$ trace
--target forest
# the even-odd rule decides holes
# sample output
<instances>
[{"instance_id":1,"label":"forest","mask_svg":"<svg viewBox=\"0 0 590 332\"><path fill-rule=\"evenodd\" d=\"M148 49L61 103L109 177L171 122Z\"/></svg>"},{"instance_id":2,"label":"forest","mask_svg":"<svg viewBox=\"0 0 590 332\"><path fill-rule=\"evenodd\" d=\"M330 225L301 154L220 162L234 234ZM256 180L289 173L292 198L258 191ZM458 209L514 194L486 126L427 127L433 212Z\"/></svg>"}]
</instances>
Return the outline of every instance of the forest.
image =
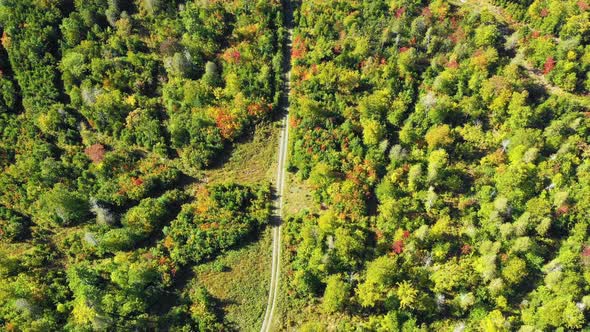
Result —
<instances>
[{"instance_id":1,"label":"forest","mask_svg":"<svg viewBox=\"0 0 590 332\"><path fill-rule=\"evenodd\" d=\"M283 217L280 295L273 331L576 331L590 328L590 0L166 0L1 0L0 5L0 297L0 331L239 331L226 317L225 304L194 274L197 267L217 263L222 255L259 240L273 224L275 190L271 181L239 182L230 179L210 182L206 172L220 167L262 126L274 126L288 97L289 109L288 182L308 189L311 203L294 202L296 212ZM294 8L292 44L288 42L287 6ZM290 91L285 92L285 62L290 60Z\"/></svg>"},{"instance_id":2,"label":"forest","mask_svg":"<svg viewBox=\"0 0 590 332\"><path fill-rule=\"evenodd\" d=\"M224 321L213 298L203 286L186 278L192 266L214 259L219 253L256 236L268 222L270 214L270 184L245 185L237 183L206 184L199 171L210 166L226 152L237 138L252 130L260 122L269 121L280 97L282 50L282 10L279 2L219 1L9 0L0 2L1 51L0 56L0 272L0 331L125 331L136 330L219 331Z\"/></svg>"},{"instance_id":3,"label":"forest","mask_svg":"<svg viewBox=\"0 0 590 332\"><path fill-rule=\"evenodd\" d=\"M567 331L587 329L590 324L590 243L589 232L590 194L590 5L589 1L528 0L429 1L409 0L373 1L323 1L307 0L298 2L292 56L291 171L311 186L317 207L287 219L288 290L291 301L283 328L305 331Z\"/></svg>"}]
</instances>

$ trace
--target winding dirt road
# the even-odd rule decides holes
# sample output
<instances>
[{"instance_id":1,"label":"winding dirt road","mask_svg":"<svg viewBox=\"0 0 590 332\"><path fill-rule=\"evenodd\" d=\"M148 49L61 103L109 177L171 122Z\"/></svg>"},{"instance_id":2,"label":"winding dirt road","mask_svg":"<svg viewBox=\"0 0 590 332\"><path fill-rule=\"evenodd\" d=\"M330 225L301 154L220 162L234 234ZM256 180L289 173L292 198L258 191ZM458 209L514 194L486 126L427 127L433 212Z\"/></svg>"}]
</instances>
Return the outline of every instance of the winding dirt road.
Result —
<instances>
[{"instance_id":1,"label":"winding dirt road","mask_svg":"<svg viewBox=\"0 0 590 332\"><path fill-rule=\"evenodd\" d=\"M283 67L284 73L284 80L282 104L284 114L282 121L282 125L279 144L279 156L277 169L275 208L276 214L274 219L272 249L271 276L269 284L268 302L261 329L262 332L266 332L271 330L272 322L277 300L277 294L279 287L281 248L281 235L283 204L283 196L285 181L286 162L287 158L289 127L289 103L290 81L290 72L291 68L290 59L292 40L292 10L290 1L286 0L284 4L285 21L287 29L287 43L286 43Z\"/></svg>"}]
</instances>

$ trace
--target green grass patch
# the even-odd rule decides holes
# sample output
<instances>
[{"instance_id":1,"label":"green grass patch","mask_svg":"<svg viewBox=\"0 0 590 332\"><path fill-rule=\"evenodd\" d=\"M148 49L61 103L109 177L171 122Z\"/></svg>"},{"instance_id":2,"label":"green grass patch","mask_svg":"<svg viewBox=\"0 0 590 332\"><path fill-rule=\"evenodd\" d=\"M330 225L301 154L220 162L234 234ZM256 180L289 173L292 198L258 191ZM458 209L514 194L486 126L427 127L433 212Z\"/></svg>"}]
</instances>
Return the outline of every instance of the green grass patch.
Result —
<instances>
[{"instance_id":1,"label":"green grass patch","mask_svg":"<svg viewBox=\"0 0 590 332\"><path fill-rule=\"evenodd\" d=\"M271 228L267 227L260 235L258 239L233 250L229 250L212 261L195 267L195 279L209 291L218 301L226 323L233 329L241 331L258 331L261 326L267 302L271 263L272 243ZM278 122L259 124L253 135L245 138L235 144L230 152L228 158L219 162L216 166L203 172L203 180L209 184L233 182L243 184L257 184L276 181L278 150L280 127ZM192 188L196 188L199 184L194 184Z\"/></svg>"},{"instance_id":2,"label":"green grass patch","mask_svg":"<svg viewBox=\"0 0 590 332\"><path fill-rule=\"evenodd\" d=\"M235 144L228 159L221 162L212 168L204 171L204 180L209 183L235 182L243 184L256 183L260 183L266 181L274 182L276 175L276 167L280 128L275 121L274 123L263 123L257 126L254 134Z\"/></svg>"},{"instance_id":3,"label":"green grass patch","mask_svg":"<svg viewBox=\"0 0 590 332\"><path fill-rule=\"evenodd\" d=\"M284 215L287 216L296 214L304 210L315 211L319 205L314 203L312 195L312 189L307 185L306 181L299 180L299 179L294 173L286 173L286 182L284 196L285 203L284 204Z\"/></svg>"},{"instance_id":4,"label":"green grass patch","mask_svg":"<svg viewBox=\"0 0 590 332\"><path fill-rule=\"evenodd\" d=\"M260 239L239 249L230 251L220 256L214 261L195 267L195 274L198 282L205 286L208 290L220 303L225 319L229 325L240 331L256 331L260 329L263 316L266 308L268 285L270 277L271 247L271 228L267 228L261 235Z\"/></svg>"}]
</instances>

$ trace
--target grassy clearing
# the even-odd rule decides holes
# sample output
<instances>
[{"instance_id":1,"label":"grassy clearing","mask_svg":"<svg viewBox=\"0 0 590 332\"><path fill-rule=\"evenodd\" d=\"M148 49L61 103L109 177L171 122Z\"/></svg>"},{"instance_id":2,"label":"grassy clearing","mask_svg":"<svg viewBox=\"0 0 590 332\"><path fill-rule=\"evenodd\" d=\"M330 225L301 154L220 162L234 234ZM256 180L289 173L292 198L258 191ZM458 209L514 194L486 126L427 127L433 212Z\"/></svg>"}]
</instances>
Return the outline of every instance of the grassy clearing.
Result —
<instances>
[{"instance_id":1,"label":"grassy clearing","mask_svg":"<svg viewBox=\"0 0 590 332\"><path fill-rule=\"evenodd\" d=\"M226 321L238 331L259 331L267 302L267 290L270 277L271 245L272 239L269 227L261 235L260 240L247 245L237 250L230 251L220 256L214 261L198 266L195 270L196 279L208 289L211 294L220 301Z\"/></svg>"},{"instance_id":2,"label":"grassy clearing","mask_svg":"<svg viewBox=\"0 0 590 332\"><path fill-rule=\"evenodd\" d=\"M293 306L289 301L287 282L289 282L289 273L290 269L289 258L289 254L287 253L286 246L282 242L281 253L281 266L280 270L281 274L279 281L278 296L273 320L271 323L271 331L283 331L292 330L295 324L290 324L294 316L299 316L299 313L292 312Z\"/></svg>"},{"instance_id":3,"label":"grassy clearing","mask_svg":"<svg viewBox=\"0 0 590 332\"><path fill-rule=\"evenodd\" d=\"M309 304L295 303L290 295L289 297L287 284L289 281L291 270L289 254L284 242L282 242L281 272L276 310L272 324L271 330L282 331L290 331L296 329L301 321L323 321L326 317L321 313L317 313L317 303ZM287 172L286 177L284 214L286 218L291 215L295 215L302 211L307 210L311 212L317 212L319 208L318 204L314 203L311 188L295 174Z\"/></svg>"},{"instance_id":4,"label":"grassy clearing","mask_svg":"<svg viewBox=\"0 0 590 332\"><path fill-rule=\"evenodd\" d=\"M241 331L256 331L260 329L267 302L272 243L271 228L267 228L260 234L259 239L234 250L230 250L219 256L213 261L195 267L194 276L219 302L226 321L233 329ZM258 126L252 136L237 142L229 153L229 157L211 169L203 171L203 181L209 184L232 182L247 184L274 182L276 175L277 154L280 129L277 123L266 123ZM196 183L190 186L194 188L200 185Z\"/></svg>"},{"instance_id":5,"label":"grassy clearing","mask_svg":"<svg viewBox=\"0 0 590 332\"><path fill-rule=\"evenodd\" d=\"M208 289L211 294L220 301L226 321L239 331L258 331L266 308L268 285L270 277L271 246L272 238L269 227L261 235L260 239L239 249L229 251L213 261L195 268L195 278ZM231 152L230 157L217 167L204 171L204 178L207 183L221 183L231 181L246 184L250 183L275 182L279 136L280 132L279 123L263 124L257 128L254 135L236 144ZM286 173L284 216L292 215L306 209L316 211L319 205L314 204L310 189L305 181L300 181L295 174ZM287 256L286 258L284 245L279 290L276 309L272 326L273 330L286 330L298 319L299 314L288 313L294 306L288 302L287 289ZM292 324L287 325L289 320Z\"/></svg>"},{"instance_id":6,"label":"grassy clearing","mask_svg":"<svg viewBox=\"0 0 590 332\"><path fill-rule=\"evenodd\" d=\"M295 174L287 173L286 176L286 183L284 195L285 202L284 207L285 216L294 215L304 210L315 211L312 209L317 208L317 204L314 203L312 195L312 190L305 181L300 181Z\"/></svg>"},{"instance_id":7,"label":"grassy clearing","mask_svg":"<svg viewBox=\"0 0 590 332\"><path fill-rule=\"evenodd\" d=\"M214 168L204 171L204 180L209 183L232 182L236 182L244 184L257 183L268 181L273 182L276 175L276 165L279 135L279 128L277 123L266 123L258 126L255 131L254 135L243 140L235 145L228 160Z\"/></svg>"}]
</instances>

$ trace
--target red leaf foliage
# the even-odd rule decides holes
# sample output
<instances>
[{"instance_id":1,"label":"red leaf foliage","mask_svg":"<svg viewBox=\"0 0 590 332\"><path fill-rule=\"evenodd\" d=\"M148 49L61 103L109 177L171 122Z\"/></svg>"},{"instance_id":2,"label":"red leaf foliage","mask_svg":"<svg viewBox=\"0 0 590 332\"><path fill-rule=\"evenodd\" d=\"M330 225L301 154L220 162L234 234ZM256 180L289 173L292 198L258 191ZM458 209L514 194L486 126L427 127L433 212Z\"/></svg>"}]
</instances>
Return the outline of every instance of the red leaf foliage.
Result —
<instances>
[{"instance_id":1,"label":"red leaf foliage","mask_svg":"<svg viewBox=\"0 0 590 332\"><path fill-rule=\"evenodd\" d=\"M394 242L392 246L393 252L397 254L401 254L403 252L404 248L404 244L402 240L398 240Z\"/></svg>"},{"instance_id":2,"label":"red leaf foliage","mask_svg":"<svg viewBox=\"0 0 590 332\"><path fill-rule=\"evenodd\" d=\"M471 247L469 244L464 244L461 248L461 254L465 255L471 253L472 248Z\"/></svg>"},{"instance_id":3,"label":"red leaf foliage","mask_svg":"<svg viewBox=\"0 0 590 332\"><path fill-rule=\"evenodd\" d=\"M544 65L544 70L543 72L545 75L551 72L554 68L556 63L553 57L548 57Z\"/></svg>"},{"instance_id":4,"label":"red leaf foliage","mask_svg":"<svg viewBox=\"0 0 590 332\"><path fill-rule=\"evenodd\" d=\"M305 41L300 36L296 36L293 42L292 50L291 55L293 59L297 59L301 58L305 55L306 51L307 50Z\"/></svg>"},{"instance_id":5,"label":"red leaf foliage","mask_svg":"<svg viewBox=\"0 0 590 332\"><path fill-rule=\"evenodd\" d=\"M453 69L459 68L458 67L458 61L457 63L456 59L454 59L450 60L447 64L447 67Z\"/></svg>"},{"instance_id":6,"label":"red leaf foliage","mask_svg":"<svg viewBox=\"0 0 590 332\"><path fill-rule=\"evenodd\" d=\"M105 153L105 149L103 145L98 143L93 145L92 145L84 150L85 154L91 159L93 163L100 163L104 158Z\"/></svg>"},{"instance_id":7,"label":"red leaf foliage","mask_svg":"<svg viewBox=\"0 0 590 332\"><path fill-rule=\"evenodd\" d=\"M262 102L256 102L249 105L248 104L247 110L249 115L252 116L258 117L264 114L269 112L271 110L272 106L271 104L267 104Z\"/></svg>"},{"instance_id":8,"label":"red leaf foliage","mask_svg":"<svg viewBox=\"0 0 590 332\"><path fill-rule=\"evenodd\" d=\"M556 214L559 216L564 215L568 213L570 208L567 204L564 204L557 209Z\"/></svg>"},{"instance_id":9,"label":"red leaf foliage","mask_svg":"<svg viewBox=\"0 0 590 332\"><path fill-rule=\"evenodd\" d=\"M237 132L239 127L239 122L237 118L233 115L223 110L220 110L215 119L217 127L220 129L220 133L223 138L228 139L232 139Z\"/></svg>"},{"instance_id":10,"label":"red leaf foliage","mask_svg":"<svg viewBox=\"0 0 590 332\"><path fill-rule=\"evenodd\" d=\"M375 229L375 233L377 240L378 240L382 239L384 235L383 236L383 232L377 229L376 231Z\"/></svg>"},{"instance_id":11,"label":"red leaf foliage","mask_svg":"<svg viewBox=\"0 0 590 332\"><path fill-rule=\"evenodd\" d=\"M402 7L402 8L397 9L395 14L396 18L400 18L405 12L405 8Z\"/></svg>"},{"instance_id":12,"label":"red leaf foliage","mask_svg":"<svg viewBox=\"0 0 590 332\"><path fill-rule=\"evenodd\" d=\"M132 181L135 186L139 186L143 184L143 180L140 178L134 178L133 176Z\"/></svg>"},{"instance_id":13,"label":"red leaf foliage","mask_svg":"<svg viewBox=\"0 0 590 332\"><path fill-rule=\"evenodd\" d=\"M241 58L241 54L237 48L229 48L223 53L222 57L226 62L231 63L239 63L239 62Z\"/></svg>"}]
</instances>

